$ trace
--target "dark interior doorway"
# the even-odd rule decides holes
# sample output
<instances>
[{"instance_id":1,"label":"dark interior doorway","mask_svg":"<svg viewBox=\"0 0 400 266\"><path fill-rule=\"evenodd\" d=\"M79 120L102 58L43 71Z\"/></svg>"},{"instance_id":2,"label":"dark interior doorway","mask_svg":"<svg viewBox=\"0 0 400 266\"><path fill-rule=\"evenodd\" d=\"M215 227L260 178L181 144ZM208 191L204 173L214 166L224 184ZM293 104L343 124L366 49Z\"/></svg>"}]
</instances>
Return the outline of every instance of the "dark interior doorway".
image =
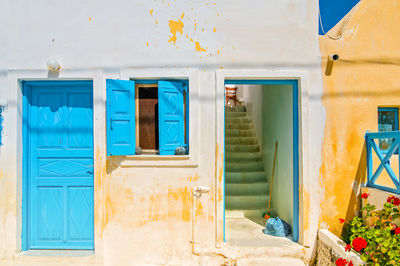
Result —
<instances>
[{"instance_id":1,"label":"dark interior doorway","mask_svg":"<svg viewBox=\"0 0 400 266\"><path fill-rule=\"evenodd\" d=\"M147 87L139 87L138 98L139 103L138 107L139 111L139 115L138 119L139 123L139 145L143 150L156 151L159 149L159 144L158 111L158 90L157 86Z\"/></svg>"}]
</instances>

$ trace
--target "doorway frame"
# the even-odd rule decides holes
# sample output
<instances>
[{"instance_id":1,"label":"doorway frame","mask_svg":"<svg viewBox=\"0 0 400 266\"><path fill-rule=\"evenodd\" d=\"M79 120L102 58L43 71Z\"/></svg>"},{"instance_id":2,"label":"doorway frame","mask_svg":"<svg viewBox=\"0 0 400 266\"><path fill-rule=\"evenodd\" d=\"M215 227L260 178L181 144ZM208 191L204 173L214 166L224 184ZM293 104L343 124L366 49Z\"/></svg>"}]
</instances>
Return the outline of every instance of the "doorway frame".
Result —
<instances>
[{"instance_id":1,"label":"doorway frame","mask_svg":"<svg viewBox=\"0 0 400 266\"><path fill-rule=\"evenodd\" d=\"M8 165L6 170L8 174L15 176L15 190L10 191L10 195L16 199L16 215L13 221L16 225L10 228L9 235L15 237L10 237L9 251L13 254L22 254L24 242L22 238L23 223L22 219L23 213L22 207L24 203L22 200L23 158L23 138L22 134L23 120L23 100L22 81L93 81L93 119L94 127L93 131L94 137L94 175L94 242L95 250L89 250L87 254L96 254L94 260L101 259L103 252L103 240L101 237L103 229L101 219L102 200L99 191L101 191L102 185L101 181L107 173L101 170L106 168L106 145L105 122L106 78L119 78L119 72L98 70L62 70L56 75L47 70L9 70L7 74L7 93L6 97L7 101L7 124L4 129L7 139L3 148L8 155ZM68 256L75 256L68 250L48 250L48 254L64 254ZM43 254L39 251L31 250L29 254Z\"/></svg>"},{"instance_id":2,"label":"doorway frame","mask_svg":"<svg viewBox=\"0 0 400 266\"><path fill-rule=\"evenodd\" d=\"M283 70L279 71L267 70L217 70L216 73L216 162L215 174L216 220L216 247L223 247L225 240L225 150L225 85L225 81L235 82L243 84L259 84L263 81L267 84L297 84L297 137L298 141L297 150L297 177L293 184L298 193L294 197L294 203L297 199L297 209L294 205L294 221L297 220L295 241L306 246L306 239L311 239L304 234L309 233L304 226L304 221L309 219L303 204L304 198L304 191L310 191L310 183L303 178L308 176L308 165L304 163L308 161L308 143L307 139L308 133L308 101L309 73L305 71L295 71Z\"/></svg>"}]
</instances>

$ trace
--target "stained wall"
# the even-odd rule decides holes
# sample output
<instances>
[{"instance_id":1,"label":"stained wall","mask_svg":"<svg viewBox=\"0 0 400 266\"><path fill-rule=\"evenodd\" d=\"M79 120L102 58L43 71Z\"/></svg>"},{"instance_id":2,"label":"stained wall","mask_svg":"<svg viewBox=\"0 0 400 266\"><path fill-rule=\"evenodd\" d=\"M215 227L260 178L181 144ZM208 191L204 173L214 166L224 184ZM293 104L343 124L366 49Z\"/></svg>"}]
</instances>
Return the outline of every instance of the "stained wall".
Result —
<instances>
[{"instance_id":1,"label":"stained wall","mask_svg":"<svg viewBox=\"0 0 400 266\"><path fill-rule=\"evenodd\" d=\"M59 258L51 256L28 257L21 254L22 188L22 98L18 80L31 79L92 79L94 83L95 192L95 253L84 258L86 262L111 265L147 263L195 263L198 258L191 253L191 191L194 185L207 185L212 189L196 203L197 234L200 247L214 248L223 237L216 229L222 217L217 215L217 197L223 192L215 186L222 182L221 168L216 166L223 162L223 142L216 139L216 95L224 89L215 82L216 71L222 69L284 71L288 73L303 73L309 80L303 83L301 104L304 110L302 124L304 177L300 189L302 197L301 242L310 247L315 240L319 211L318 206L319 189L309 187L317 180L321 162L321 146L324 124L324 108L321 104L322 86L318 41L317 3L310 0L261 1L257 0L243 2L221 1L98 1L51 1L19 2L8 0L1 3L0 55L0 103L5 103L4 134L0 157L0 260L5 263L40 264L59 262L79 261L75 258ZM106 157L105 128L105 78L127 78L123 71L145 70L148 74L153 68L157 73L154 77L164 77L170 69L182 76L188 70L196 72L193 85L198 88L193 101L197 101L199 107L191 113L190 122L193 132L198 132L195 163L187 165L176 163L167 164L156 158L142 162L131 158ZM59 74L48 73L46 63L52 57L60 60L62 69Z\"/></svg>"},{"instance_id":2,"label":"stained wall","mask_svg":"<svg viewBox=\"0 0 400 266\"><path fill-rule=\"evenodd\" d=\"M400 74L399 63L400 53L399 49L400 41L398 23L400 15L397 11L400 7L400 1L389 1L363 0L337 25L326 36L320 36L320 41L324 90L322 101L326 111L326 121L322 154L322 165L320 172L319 184L323 189L321 208L320 226L328 228L338 236L342 230L342 225L338 223L339 218L351 219L356 212L358 204L357 196L361 184L365 183L366 173L365 148L364 137L367 130L378 132L378 107L398 107L400 102ZM327 61L328 55L338 53L340 60L332 63ZM398 159L394 158L393 164L396 172Z\"/></svg>"}]
</instances>

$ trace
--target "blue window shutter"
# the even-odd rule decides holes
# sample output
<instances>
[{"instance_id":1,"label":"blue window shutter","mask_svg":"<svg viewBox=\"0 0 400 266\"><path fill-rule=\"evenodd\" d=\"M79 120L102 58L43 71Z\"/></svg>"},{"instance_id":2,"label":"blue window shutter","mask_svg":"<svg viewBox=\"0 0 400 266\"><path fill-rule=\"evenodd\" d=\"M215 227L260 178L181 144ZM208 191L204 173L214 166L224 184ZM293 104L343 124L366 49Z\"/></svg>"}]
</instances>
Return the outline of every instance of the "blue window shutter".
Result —
<instances>
[{"instance_id":1,"label":"blue window shutter","mask_svg":"<svg viewBox=\"0 0 400 266\"><path fill-rule=\"evenodd\" d=\"M136 144L135 138L136 134L135 131L135 81L119 80L108 79L107 82L107 156L120 155L134 155Z\"/></svg>"},{"instance_id":2,"label":"blue window shutter","mask_svg":"<svg viewBox=\"0 0 400 266\"><path fill-rule=\"evenodd\" d=\"M187 86L182 82L158 81L158 86L159 120L159 155L174 155L176 147L185 145L184 126L184 109L183 92Z\"/></svg>"}]
</instances>

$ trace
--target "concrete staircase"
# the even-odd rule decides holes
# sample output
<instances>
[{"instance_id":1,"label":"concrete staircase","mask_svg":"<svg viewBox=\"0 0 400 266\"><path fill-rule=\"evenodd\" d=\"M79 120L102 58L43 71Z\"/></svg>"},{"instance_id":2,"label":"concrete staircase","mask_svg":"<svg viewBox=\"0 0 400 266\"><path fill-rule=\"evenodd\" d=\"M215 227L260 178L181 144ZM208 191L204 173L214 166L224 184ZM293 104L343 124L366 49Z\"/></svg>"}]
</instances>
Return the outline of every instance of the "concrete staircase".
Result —
<instances>
[{"instance_id":1,"label":"concrete staircase","mask_svg":"<svg viewBox=\"0 0 400 266\"><path fill-rule=\"evenodd\" d=\"M305 248L288 238L271 236L263 233L266 221L261 215L267 210L269 197L269 186L259 145L256 138L254 126L246 114L245 106L236 106L234 107L226 107L225 112L225 223L225 234L226 244L224 256L238 266L253 265L305 265L304 261Z\"/></svg>"},{"instance_id":2,"label":"concrete staircase","mask_svg":"<svg viewBox=\"0 0 400 266\"><path fill-rule=\"evenodd\" d=\"M225 112L225 208L228 214L237 213L241 213L247 217L262 218L262 213L266 211L268 202L269 188L262 158L260 150L255 133L254 127L251 121L246 115L246 110L244 106L235 106L233 107L226 107Z\"/></svg>"}]
</instances>

